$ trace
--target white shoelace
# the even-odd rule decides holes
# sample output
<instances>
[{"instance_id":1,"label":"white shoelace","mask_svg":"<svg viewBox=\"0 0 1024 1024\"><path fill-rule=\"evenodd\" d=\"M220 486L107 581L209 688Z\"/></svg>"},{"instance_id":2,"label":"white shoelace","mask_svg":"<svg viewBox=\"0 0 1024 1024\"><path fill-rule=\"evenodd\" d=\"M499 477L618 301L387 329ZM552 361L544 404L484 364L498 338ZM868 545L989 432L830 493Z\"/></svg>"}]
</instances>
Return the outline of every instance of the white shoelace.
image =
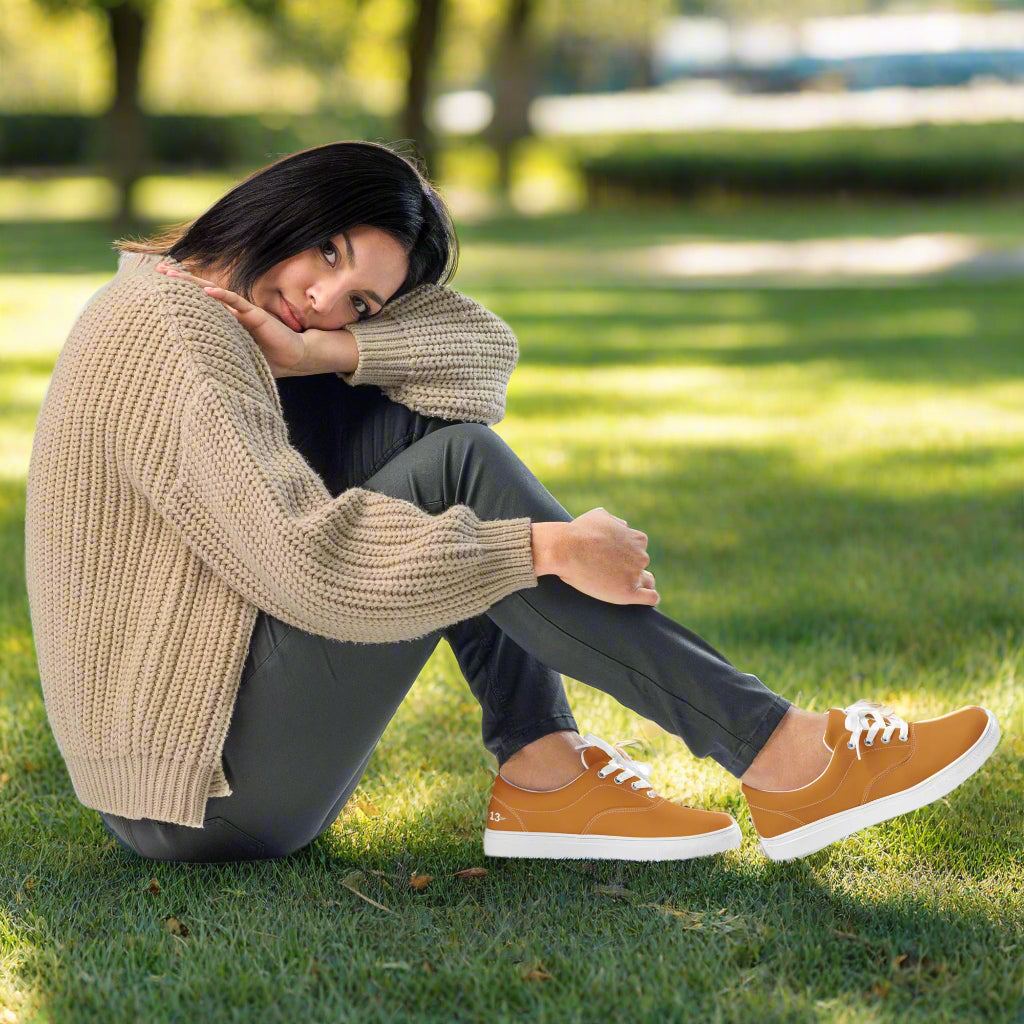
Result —
<instances>
[{"instance_id":1,"label":"white shoelace","mask_svg":"<svg viewBox=\"0 0 1024 1024\"><path fill-rule=\"evenodd\" d=\"M610 756L611 760L596 773L602 779L613 773L616 773L615 783L621 784L632 779L631 788L636 791L647 790L646 795L653 799L656 795L649 778L651 767L650 763L634 761L626 756L622 751L592 734L587 734L582 737L587 745L598 747Z\"/></svg>"},{"instance_id":2,"label":"white shoelace","mask_svg":"<svg viewBox=\"0 0 1024 1024\"><path fill-rule=\"evenodd\" d=\"M869 747L873 745L876 735L881 731L881 743L889 743L894 732L898 729L900 742L905 742L908 737L908 724L891 710L877 703L861 700L845 708L845 728L850 731L851 737L847 744L848 748L856 750L857 758L861 760L860 737L866 731L864 745Z\"/></svg>"}]
</instances>

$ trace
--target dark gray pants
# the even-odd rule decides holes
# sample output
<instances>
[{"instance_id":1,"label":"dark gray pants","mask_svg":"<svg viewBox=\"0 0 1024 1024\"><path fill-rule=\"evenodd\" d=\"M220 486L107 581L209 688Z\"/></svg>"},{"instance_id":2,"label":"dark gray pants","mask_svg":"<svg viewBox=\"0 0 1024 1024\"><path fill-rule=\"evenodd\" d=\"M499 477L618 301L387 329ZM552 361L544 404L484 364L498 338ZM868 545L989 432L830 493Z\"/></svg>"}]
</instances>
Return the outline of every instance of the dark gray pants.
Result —
<instances>
[{"instance_id":1,"label":"dark gray pants","mask_svg":"<svg viewBox=\"0 0 1024 1024\"><path fill-rule=\"evenodd\" d=\"M560 672L594 686L683 739L695 755L712 757L737 777L741 776L790 706L753 676L740 672L702 639L649 606L616 606L587 596L550 575L494 604L486 613L412 641L372 645L341 642L305 633L261 611L257 618L222 756L232 795L208 800L203 829L103 813L104 823L123 844L143 856L162 860L215 861L281 857L302 848L330 827L355 788L382 733L442 636L448 641L481 708L484 744L501 763L522 747L549 732L577 728L564 694ZM277 380L291 441L323 479L332 496L356 485L407 500L436 515L454 504L467 504L484 520L527 517L534 521L570 521L570 516L498 435L486 426L425 417L389 400L375 387L352 388L332 374Z\"/></svg>"}]
</instances>

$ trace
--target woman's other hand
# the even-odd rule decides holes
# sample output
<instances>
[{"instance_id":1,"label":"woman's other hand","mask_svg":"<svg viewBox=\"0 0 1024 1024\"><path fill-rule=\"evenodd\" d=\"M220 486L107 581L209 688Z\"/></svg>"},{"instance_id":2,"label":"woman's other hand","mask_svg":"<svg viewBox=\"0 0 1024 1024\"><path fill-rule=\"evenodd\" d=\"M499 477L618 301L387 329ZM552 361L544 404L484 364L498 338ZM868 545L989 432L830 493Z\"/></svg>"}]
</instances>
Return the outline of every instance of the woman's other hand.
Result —
<instances>
[{"instance_id":1,"label":"woman's other hand","mask_svg":"<svg viewBox=\"0 0 1024 1024\"><path fill-rule=\"evenodd\" d=\"M180 269L161 263L156 268L159 272L191 281L203 288L204 292L222 304L239 322L258 344L275 378L328 372L333 366L319 366L321 360L303 334L296 332L262 308L251 303L236 293L218 286L212 282ZM319 336L325 332L312 332Z\"/></svg>"},{"instance_id":2,"label":"woman's other hand","mask_svg":"<svg viewBox=\"0 0 1024 1024\"><path fill-rule=\"evenodd\" d=\"M651 561L646 550L648 535L629 527L626 521L610 514L602 508L596 508L567 523L534 523L531 528L536 575L554 574L576 589L597 599L616 604L637 604L656 605L660 599L653 574L645 570Z\"/></svg>"}]
</instances>

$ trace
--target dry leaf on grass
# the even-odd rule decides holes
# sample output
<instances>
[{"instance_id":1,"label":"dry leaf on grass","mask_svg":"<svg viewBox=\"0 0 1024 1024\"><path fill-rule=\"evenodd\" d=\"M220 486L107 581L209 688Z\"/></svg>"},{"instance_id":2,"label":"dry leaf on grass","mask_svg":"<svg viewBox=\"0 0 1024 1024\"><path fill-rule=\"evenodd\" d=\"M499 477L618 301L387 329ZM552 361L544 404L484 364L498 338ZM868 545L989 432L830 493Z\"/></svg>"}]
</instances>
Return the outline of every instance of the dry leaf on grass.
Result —
<instances>
[{"instance_id":1,"label":"dry leaf on grass","mask_svg":"<svg viewBox=\"0 0 1024 1024\"><path fill-rule=\"evenodd\" d=\"M453 877L466 878L477 878L486 876L488 873L488 869L475 866L455 872Z\"/></svg>"},{"instance_id":2,"label":"dry leaf on grass","mask_svg":"<svg viewBox=\"0 0 1024 1024\"><path fill-rule=\"evenodd\" d=\"M190 933L188 926L175 917L170 916L164 919L165 926L172 935L179 936L183 938L188 937Z\"/></svg>"},{"instance_id":3,"label":"dry leaf on grass","mask_svg":"<svg viewBox=\"0 0 1024 1024\"><path fill-rule=\"evenodd\" d=\"M372 905L389 913L396 913L394 911L363 893L358 887L364 876L362 871L358 870L350 871L341 881L341 884L359 897Z\"/></svg>"},{"instance_id":4,"label":"dry leaf on grass","mask_svg":"<svg viewBox=\"0 0 1024 1024\"><path fill-rule=\"evenodd\" d=\"M428 874L421 874L413 873L410 878L409 884L412 889L423 891L433 880L433 876Z\"/></svg>"},{"instance_id":5,"label":"dry leaf on grass","mask_svg":"<svg viewBox=\"0 0 1024 1024\"><path fill-rule=\"evenodd\" d=\"M552 976L547 969L542 963L539 962L532 966L524 964L520 967L523 980L532 981L541 981L552 980Z\"/></svg>"},{"instance_id":6,"label":"dry leaf on grass","mask_svg":"<svg viewBox=\"0 0 1024 1024\"><path fill-rule=\"evenodd\" d=\"M157 880L154 878L149 881L147 888L147 891L152 894L157 894L161 892L161 887Z\"/></svg>"}]
</instances>

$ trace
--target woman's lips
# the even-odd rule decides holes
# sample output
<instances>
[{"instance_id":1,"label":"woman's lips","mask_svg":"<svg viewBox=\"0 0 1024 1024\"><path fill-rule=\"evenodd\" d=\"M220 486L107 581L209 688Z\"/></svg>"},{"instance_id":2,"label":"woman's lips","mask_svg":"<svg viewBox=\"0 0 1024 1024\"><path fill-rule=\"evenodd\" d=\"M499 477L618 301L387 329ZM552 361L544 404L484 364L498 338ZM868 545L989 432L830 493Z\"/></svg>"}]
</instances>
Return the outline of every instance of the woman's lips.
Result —
<instances>
[{"instance_id":1,"label":"woman's lips","mask_svg":"<svg viewBox=\"0 0 1024 1024\"><path fill-rule=\"evenodd\" d=\"M305 327L295 310L283 295L281 297L281 307L280 319L292 330L300 333L304 331Z\"/></svg>"}]
</instances>

